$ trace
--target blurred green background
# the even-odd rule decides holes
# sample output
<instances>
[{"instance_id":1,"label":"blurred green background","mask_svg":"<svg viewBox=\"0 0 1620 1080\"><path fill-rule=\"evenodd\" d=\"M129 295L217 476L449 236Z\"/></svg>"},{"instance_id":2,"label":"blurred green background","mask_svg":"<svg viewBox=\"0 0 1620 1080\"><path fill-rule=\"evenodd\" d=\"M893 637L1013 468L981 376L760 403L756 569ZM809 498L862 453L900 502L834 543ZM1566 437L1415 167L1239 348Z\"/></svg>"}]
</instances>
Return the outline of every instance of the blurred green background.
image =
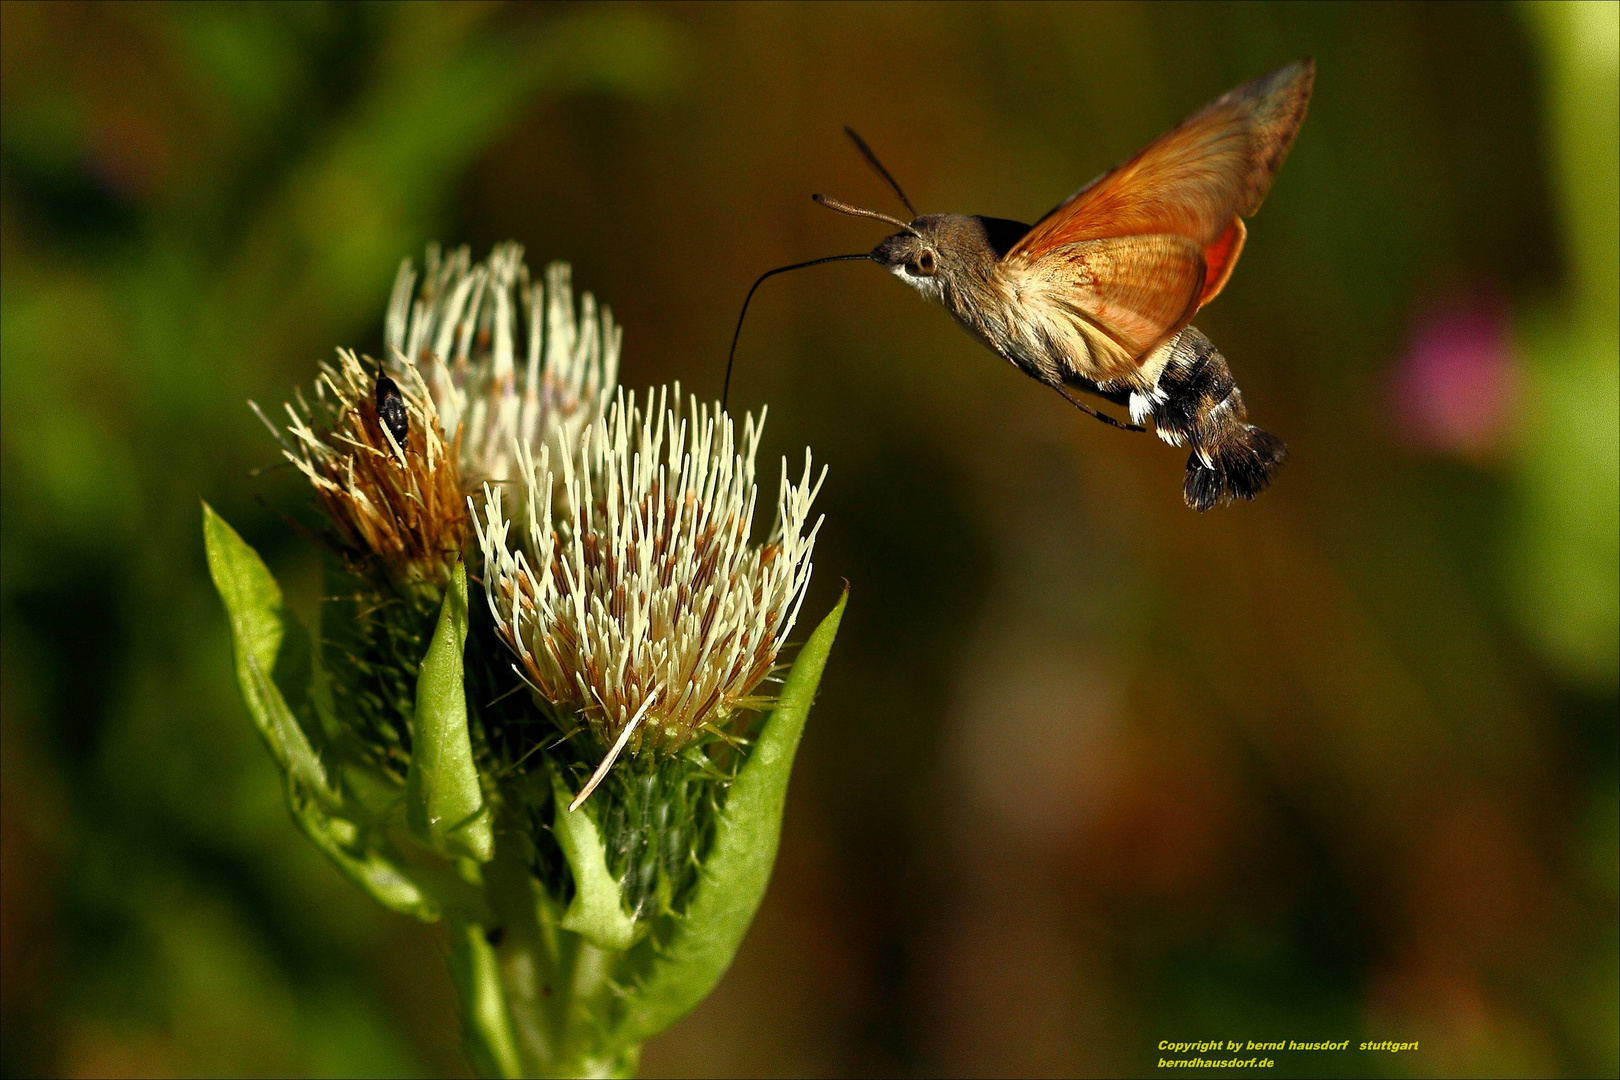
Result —
<instances>
[{"instance_id":1,"label":"blurred green background","mask_svg":"<svg viewBox=\"0 0 1620 1080\"><path fill-rule=\"evenodd\" d=\"M821 267L765 286L743 337L733 407L772 406L763 468L808 443L831 468L809 613L819 618L848 577L853 598L795 778L776 881L736 965L710 1001L646 1050L646 1075L1149 1074L1161 1039L1420 1039L1412 1054L1283 1055L1284 1074L1616 1075L1620 839L1617 242L1617 5L913 6L104 5L7 3L0 7L3 603L3 1069L5 1076L464 1074L440 933L377 909L295 834L231 680L225 622L202 561L199 495L239 527L308 609L317 602L315 555L275 517L308 497L275 448L243 403L283 401L338 344L378 350L391 275L427 242L525 242L532 265L563 257L626 325L625 385L670 381L715 396L738 303L764 268L875 244L882 229L819 210L810 191L896 210L839 130L859 128L921 207L1033 220L1071 190L1230 86L1306 54L1320 64L1313 108L1227 292L1197 320L1228 356L1256 421L1288 440L1294 456L1259 503L1198 516L1181 505L1182 453L1093 423L1008 368L873 266Z\"/></svg>"}]
</instances>

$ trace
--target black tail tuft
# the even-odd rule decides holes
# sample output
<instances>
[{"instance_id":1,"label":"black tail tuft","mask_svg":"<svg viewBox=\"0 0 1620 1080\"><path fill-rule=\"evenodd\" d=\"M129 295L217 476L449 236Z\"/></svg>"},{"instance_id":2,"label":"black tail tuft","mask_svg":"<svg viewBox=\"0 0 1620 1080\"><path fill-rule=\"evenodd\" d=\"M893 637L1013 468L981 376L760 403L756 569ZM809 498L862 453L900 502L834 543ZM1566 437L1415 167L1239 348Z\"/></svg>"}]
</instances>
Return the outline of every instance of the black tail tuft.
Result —
<instances>
[{"instance_id":1,"label":"black tail tuft","mask_svg":"<svg viewBox=\"0 0 1620 1080\"><path fill-rule=\"evenodd\" d=\"M1275 436L1253 425L1242 424L1222 433L1225 437L1217 444L1197 449L1189 456L1184 481L1184 496L1188 505L1202 512L1237 499L1250 500L1270 485L1273 474L1287 455L1286 445ZM1205 463L1200 453L1209 455L1209 464Z\"/></svg>"}]
</instances>

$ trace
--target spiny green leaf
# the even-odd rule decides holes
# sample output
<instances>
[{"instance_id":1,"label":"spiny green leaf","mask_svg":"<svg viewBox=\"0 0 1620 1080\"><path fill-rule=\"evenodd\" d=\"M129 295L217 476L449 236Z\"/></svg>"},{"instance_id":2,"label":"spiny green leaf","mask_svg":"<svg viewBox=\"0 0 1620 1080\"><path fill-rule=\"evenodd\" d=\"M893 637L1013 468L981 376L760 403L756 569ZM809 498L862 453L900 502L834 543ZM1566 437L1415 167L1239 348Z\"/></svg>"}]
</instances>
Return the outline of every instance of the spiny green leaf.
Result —
<instances>
[{"instance_id":1,"label":"spiny green leaf","mask_svg":"<svg viewBox=\"0 0 1620 1080\"><path fill-rule=\"evenodd\" d=\"M490 815L472 754L464 683L463 656L468 630L466 568L459 562L446 593L435 633L422 662L418 678L411 758L407 776L407 823L413 834L433 849L452 855L464 855L485 863L493 857L493 834Z\"/></svg>"},{"instance_id":2,"label":"spiny green leaf","mask_svg":"<svg viewBox=\"0 0 1620 1080\"><path fill-rule=\"evenodd\" d=\"M338 800L320 760L287 700L289 694L299 703L307 702L311 667L308 636L284 604L280 587L256 552L204 501L204 536L210 573L226 609L230 624L239 687L256 727L278 765L297 786L328 808L336 808Z\"/></svg>"},{"instance_id":3,"label":"spiny green leaf","mask_svg":"<svg viewBox=\"0 0 1620 1080\"><path fill-rule=\"evenodd\" d=\"M553 830L572 871L576 894L559 923L561 928L579 934L601 948L619 952L629 948L634 939L635 922L623 907L621 882L612 877L607 865L605 849L595 822L584 806L572 811L567 808L573 796L555 773L553 779L555 812Z\"/></svg>"},{"instance_id":4,"label":"spiny green leaf","mask_svg":"<svg viewBox=\"0 0 1620 1080\"><path fill-rule=\"evenodd\" d=\"M847 601L847 590L804 645L786 680L777 705L730 788L711 849L685 913L668 941L643 940L631 958L641 970L640 986L627 996L625 1020L612 1035L615 1045L635 1045L665 1029L706 997L727 970L763 897L777 853L788 782L797 747Z\"/></svg>"}]
</instances>

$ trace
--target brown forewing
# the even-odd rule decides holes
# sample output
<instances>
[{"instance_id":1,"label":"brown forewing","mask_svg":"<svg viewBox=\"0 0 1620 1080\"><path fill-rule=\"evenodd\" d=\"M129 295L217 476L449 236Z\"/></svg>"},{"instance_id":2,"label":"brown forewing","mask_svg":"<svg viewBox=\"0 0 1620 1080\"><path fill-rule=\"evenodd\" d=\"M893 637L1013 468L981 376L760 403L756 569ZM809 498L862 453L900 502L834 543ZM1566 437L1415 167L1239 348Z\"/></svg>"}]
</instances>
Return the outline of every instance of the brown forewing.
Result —
<instances>
[{"instance_id":1,"label":"brown forewing","mask_svg":"<svg viewBox=\"0 0 1620 1080\"><path fill-rule=\"evenodd\" d=\"M1090 240L1066 245L1015 276L1020 302L1027 318L1046 324L1047 337L1059 340L1072 333L1080 336L1067 351L1087 376L1103 381L1130 373L1139 357L1161 341L1166 327L1184 325L1196 309L1204 281L1204 263L1199 246L1185 237L1159 234Z\"/></svg>"},{"instance_id":2,"label":"brown forewing","mask_svg":"<svg viewBox=\"0 0 1620 1080\"><path fill-rule=\"evenodd\" d=\"M1198 308L1218 294L1232 272L1247 233L1241 219L1257 212L1305 114L1315 67L1307 59L1238 87L1067 199L1037 223L1000 261L1007 278L1061 292L1061 282L1071 279L1075 292L1062 297L1115 342L1119 355L1097 357L1100 369L1118 374L1140 362L1152 349L1184 327ZM1066 266L1089 266L1088 273L1068 273Z\"/></svg>"}]
</instances>

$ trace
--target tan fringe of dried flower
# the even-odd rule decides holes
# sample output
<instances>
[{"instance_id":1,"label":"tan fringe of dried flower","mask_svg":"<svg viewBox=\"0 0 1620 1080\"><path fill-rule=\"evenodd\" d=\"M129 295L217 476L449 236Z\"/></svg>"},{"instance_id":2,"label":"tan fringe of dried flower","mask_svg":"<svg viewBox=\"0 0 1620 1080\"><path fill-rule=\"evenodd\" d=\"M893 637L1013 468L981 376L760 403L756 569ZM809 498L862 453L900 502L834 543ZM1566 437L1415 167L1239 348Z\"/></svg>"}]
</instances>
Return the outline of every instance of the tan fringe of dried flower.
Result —
<instances>
[{"instance_id":1,"label":"tan fringe of dried flower","mask_svg":"<svg viewBox=\"0 0 1620 1080\"><path fill-rule=\"evenodd\" d=\"M462 553L467 537L468 510L454 458L455 447L444 444L439 414L417 368L408 362L397 366L395 388L405 417L403 442L379 414L376 370L348 350L340 350L338 366L322 363L311 403L301 392L285 407L291 422L283 431L254 402L250 405L281 443L284 456L309 479L321 504L352 555L376 555L395 582L442 584Z\"/></svg>"},{"instance_id":2,"label":"tan fringe of dried flower","mask_svg":"<svg viewBox=\"0 0 1620 1080\"><path fill-rule=\"evenodd\" d=\"M644 410L621 393L608 415L587 428L559 456L563 509L554 519L551 448L517 451L527 499L523 545L508 545L510 520L500 486L485 485L483 521L474 520L485 558L485 587L497 627L518 658L522 672L565 732L584 725L609 752L574 804L583 801L621 753L677 752L703 732L719 733L735 710L764 703L750 696L771 670L796 619L811 572L810 558L820 520L806 533L808 514L826 470L813 483L809 451L801 481L791 484L783 460L775 526L763 545L748 542L757 496L754 464L763 422L746 416L739 447L730 416L691 400L683 417L678 386Z\"/></svg>"},{"instance_id":3,"label":"tan fringe of dried flower","mask_svg":"<svg viewBox=\"0 0 1620 1080\"><path fill-rule=\"evenodd\" d=\"M599 308L590 292L581 295L576 318L569 265L557 261L547 266L544 286L531 280L520 244L498 244L485 263L472 264L465 246L442 258L436 245L428 248L420 291L410 259L403 262L395 283L384 332L389 352L397 360L407 357L420 367L447 433L461 427L459 466L469 492L484 482L503 482L515 478L514 446L559 448L601 415L616 386L622 334L606 307Z\"/></svg>"}]
</instances>

